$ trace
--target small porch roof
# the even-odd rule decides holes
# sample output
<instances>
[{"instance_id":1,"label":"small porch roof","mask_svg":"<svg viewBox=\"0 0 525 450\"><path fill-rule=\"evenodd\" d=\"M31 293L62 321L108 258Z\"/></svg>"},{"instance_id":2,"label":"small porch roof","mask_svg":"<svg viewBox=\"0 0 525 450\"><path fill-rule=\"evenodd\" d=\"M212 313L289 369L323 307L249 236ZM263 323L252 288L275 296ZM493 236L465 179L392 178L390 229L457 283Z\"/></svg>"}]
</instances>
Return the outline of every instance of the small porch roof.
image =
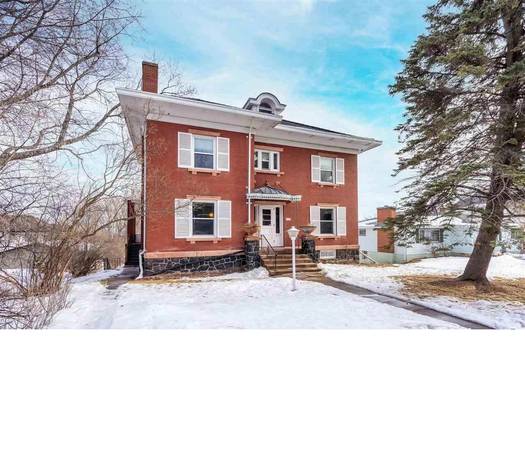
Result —
<instances>
[{"instance_id":1,"label":"small porch roof","mask_svg":"<svg viewBox=\"0 0 525 450\"><path fill-rule=\"evenodd\" d=\"M297 202L301 201L302 197L301 195L293 195L282 189L265 184L264 186L256 187L251 192L247 194L247 199L252 200L276 200L293 202Z\"/></svg>"}]
</instances>

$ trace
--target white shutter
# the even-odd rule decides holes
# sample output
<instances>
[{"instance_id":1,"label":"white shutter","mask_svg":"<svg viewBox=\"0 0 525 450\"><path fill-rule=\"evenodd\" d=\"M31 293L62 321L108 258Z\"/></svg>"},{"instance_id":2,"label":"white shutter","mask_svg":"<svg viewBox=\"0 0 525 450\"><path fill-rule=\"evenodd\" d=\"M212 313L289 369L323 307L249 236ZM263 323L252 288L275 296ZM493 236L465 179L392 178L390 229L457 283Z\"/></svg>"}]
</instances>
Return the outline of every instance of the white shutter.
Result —
<instances>
[{"instance_id":1,"label":"white shutter","mask_svg":"<svg viewBox=\"0 0 525 450\"><path fill-rule=\"evenodd\" d=\"M319 235L320 233L320 207L318 206L310 206L310 223L314 226L316 227L312 234L315 235Z\"/></svg>"},{"instance_id":2,"label":"white shutter","mask_svg":"<svg viewBox=\"0 0 525 450\"><path fill-rule=\"evenodd\" d=\"M344 184L345 182L345 167L344 163L345 163L344 159L340 158L336 158L336 183L339 184Z\"/></svg>"},{"instance_id":3,"label":"white shutter","mask_svg":"<svg viewBox=\"0 0 525 450\"><path fill-rule=\"evenodd\" d=\"M217 137L217 170L225 171L229 171L229 152L230 142L229 138Z\"/></svg>"},{"instance_id":4,"label":"white shutter","mask_svg":"<svg viewBox=\"0 0 525 450\"><path fill-rule=\"evenodd\" d=\"M337 207L337 235L340 236L346 236L346 207Z\"/></svg>"},{"instance_id":5,"label":"white shutter","mask_svg":"<svg viewBox=\"0 0 525 450\"><path fill-rule=\"evenodd\" d=\"M183 238L191 236L191 201L186 199L175 199L175 238Z\"/></svg>"},{"instance_id":6,"label":"white shutter","mask_svg":"<svg viewBox=\"0 0 525 450\"><path fill-rule=\"evenodd\" d=\"M227 238L231 238L231 201L221 200L217 202L217 233L218 237Z\"/></svg>"},{"instance_id":7,"label":"white shutter","mask_svg":"<svg viewBox=\"0 0 525 450\"><path fill-rule=\"evenodd\" d=\"M319 182L321 181L320 168L320 157L316 155L311 155L311 174L312 182Z\"/></svg>"},{"instance_id":8,"label":"white shutter","mask_svg":"<svg viewBox=\"0 0 525 450\"><path fill-rule=\"evenodd\" d=\"M178 132L178 167L190 168L193 167L193 141L191 133Z\"/></svg>"}]
</instances>

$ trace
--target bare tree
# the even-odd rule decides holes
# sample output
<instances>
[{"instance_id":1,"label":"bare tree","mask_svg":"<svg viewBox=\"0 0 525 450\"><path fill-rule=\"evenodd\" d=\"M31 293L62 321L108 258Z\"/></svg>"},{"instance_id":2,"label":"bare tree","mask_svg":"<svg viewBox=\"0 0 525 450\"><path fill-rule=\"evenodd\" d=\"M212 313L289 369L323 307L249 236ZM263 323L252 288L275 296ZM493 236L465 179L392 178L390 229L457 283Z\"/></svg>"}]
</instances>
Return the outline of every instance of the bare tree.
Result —
<instances>
[{"instance_id":1,"label":"bare tree","mask_svg":"<svg viewBox=\"0 0 525 450\"><path fill-rule=\"evenodd\" d=\"M91 142L119 116L119 106L114 94L114 83L125 79L127 72L127 59L121 43L121 38L137 20L137 15L130 3L124 0L35 0L30 2L10 1L0 3L0 170L10 162L63 151L79 154L88 151L85 145L79 146L74 144Z\"/></svg>"}]
</instances>

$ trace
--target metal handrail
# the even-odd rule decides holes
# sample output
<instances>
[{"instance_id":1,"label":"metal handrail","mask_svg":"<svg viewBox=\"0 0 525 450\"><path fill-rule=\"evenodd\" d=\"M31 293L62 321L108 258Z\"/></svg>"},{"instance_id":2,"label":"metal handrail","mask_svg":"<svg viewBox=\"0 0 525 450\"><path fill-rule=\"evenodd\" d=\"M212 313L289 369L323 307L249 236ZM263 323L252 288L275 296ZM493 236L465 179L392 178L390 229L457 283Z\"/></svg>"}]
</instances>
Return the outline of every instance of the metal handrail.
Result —
<instances>
[{"instance_id":1,"label":"metal handrail","mask_svg":"<svg viewBox=\"0 0 525 450\"><path fill-rule=\"evenodd\" d=\"M266 253L269 258L270 255L270 251L269 253L270 248L273 253L274 261L274 270L276 270L277 264L277 253L276 251L266 237L266 236L261 234L260 237L260 247L262 250L262 243L263 239L267 244L266 249Z\"/></svg>"},{"instance_id":2,"label":"metal handrail","mask_svg":"<svg viewBox=\"0 0 525 450\"><path fill-rule=\"evenodd\" d=\"M378 262L372 258L367 254L362 251L363 250L359 250L359 254L365 258L365 259L369 259L371 261L376 264L378 264Z\"/></svg>"}]
</instances>

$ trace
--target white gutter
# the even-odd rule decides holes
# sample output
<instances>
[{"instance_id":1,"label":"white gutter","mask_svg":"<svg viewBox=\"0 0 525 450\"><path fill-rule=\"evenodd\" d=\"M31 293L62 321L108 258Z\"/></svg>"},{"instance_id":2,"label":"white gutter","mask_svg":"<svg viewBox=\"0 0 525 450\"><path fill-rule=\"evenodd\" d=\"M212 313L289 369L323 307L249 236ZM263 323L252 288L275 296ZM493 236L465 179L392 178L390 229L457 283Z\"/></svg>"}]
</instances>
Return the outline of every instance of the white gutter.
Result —
<instances>
[{"instance_id":1,"label":"white gutter","mask_svg":"<svg viewBox=\"0 0 525 450\"><path fill-rule=\"evenodd\" d=\"M141 250L139 253L139 274L136 279L142 279L143 277L143 266L142 259L144 252L144 250Z\"/></svg>"},{"instance_id":2,"label":"white gutter","mask_svg":"<svg viewBox=\"0 0 525 450\"><path fill-rule=\"evenodd\" d=\"M251 197L250 199L251 191L251 164L252 132L252 127L250 124L250 128L248 138L248 178L247 195L248 219L247 223L250 224L251 222Z\"/></svg>"}]
</instances>

